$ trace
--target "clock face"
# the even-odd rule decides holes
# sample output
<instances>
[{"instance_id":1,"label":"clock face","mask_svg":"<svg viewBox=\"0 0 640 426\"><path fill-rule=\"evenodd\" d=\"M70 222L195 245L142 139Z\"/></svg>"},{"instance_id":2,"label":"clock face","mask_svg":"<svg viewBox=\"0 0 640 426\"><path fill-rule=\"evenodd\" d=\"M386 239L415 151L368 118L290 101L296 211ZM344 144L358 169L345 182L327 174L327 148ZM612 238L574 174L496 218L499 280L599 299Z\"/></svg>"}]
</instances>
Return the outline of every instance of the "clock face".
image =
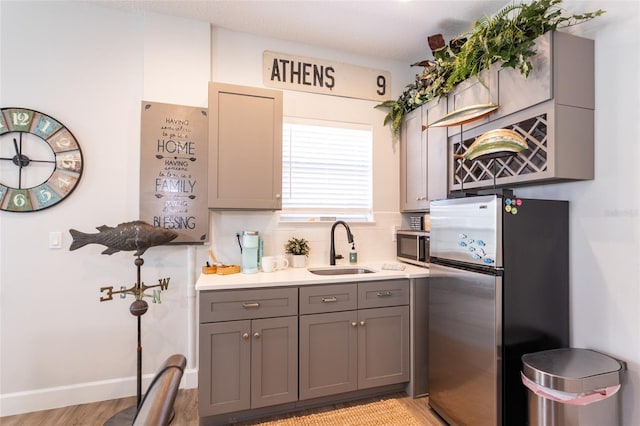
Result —
<instances>
[{"instance_id":1,"label":"clock face","mask_svg":"<svg viewBox=\"0 0 640 426\"><path fill-rule=\"evenodd\" d=\"M16 212L29 212L48 208L60 202L72 192L79 182L83 169L83 159L80 147L74 136L62 123L43 113L26 108L1 108L0 113L0 210Z\"/></svg>"}]
</instances>

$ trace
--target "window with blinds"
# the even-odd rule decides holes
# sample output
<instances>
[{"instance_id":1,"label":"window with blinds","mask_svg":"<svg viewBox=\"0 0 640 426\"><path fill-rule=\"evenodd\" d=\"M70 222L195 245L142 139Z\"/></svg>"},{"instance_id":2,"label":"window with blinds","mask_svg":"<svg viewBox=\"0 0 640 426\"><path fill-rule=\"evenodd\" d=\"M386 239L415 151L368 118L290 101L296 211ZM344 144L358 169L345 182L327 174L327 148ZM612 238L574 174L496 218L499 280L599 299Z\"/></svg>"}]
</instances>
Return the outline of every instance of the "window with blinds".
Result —
<instances>
[{"instance_id":1,"label":"window with blinds","mask_svg":"<svg viewBox=\"0 0 640 426\"><path fill-rule=\"evenodd\" d=\"M324 122L286 118L283 124L283 192L281 221L333 221L337 220L362 221L372 221L372 129L368 126L349 123Z\"/></svg>"}]
</instances>

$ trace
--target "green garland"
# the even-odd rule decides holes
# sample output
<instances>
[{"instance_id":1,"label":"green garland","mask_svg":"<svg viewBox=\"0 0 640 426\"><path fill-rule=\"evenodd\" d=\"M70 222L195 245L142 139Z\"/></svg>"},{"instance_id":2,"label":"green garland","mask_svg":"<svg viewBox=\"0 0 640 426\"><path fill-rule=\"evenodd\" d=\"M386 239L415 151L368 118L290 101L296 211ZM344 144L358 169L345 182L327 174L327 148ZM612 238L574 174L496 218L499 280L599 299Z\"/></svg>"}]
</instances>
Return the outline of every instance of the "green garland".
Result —
<instances>
[{"instance_id":1,"label":"green garland","mask_svg":"<svg viewBox=\"0 0 640 426\"><path fill-rule=\"evenodd\" d=\"M384 120L384 125L390 124L394 136L398 136L403 116L407 113L436 98L447 95L456 85L471 77L477 77L482 70L489 68L491 64L501 61L503 66L517 69L527 78L532 68L530 58L535 55L534 45L537 38L547 32L585 22L606 13L600 9L594 12L564 16L559 5L563 0L539 0L526 4L524 3L509 5L491 17L486 16L476 21L470 31L459 36L455 40L467 40L458 48L447 47L434 53L434 60L420 62L427 63L422 74L416 75L416 82L406 86L404 91L397 100L388 100L375 107L389 110Z\"/></svg>"}]
</instances>

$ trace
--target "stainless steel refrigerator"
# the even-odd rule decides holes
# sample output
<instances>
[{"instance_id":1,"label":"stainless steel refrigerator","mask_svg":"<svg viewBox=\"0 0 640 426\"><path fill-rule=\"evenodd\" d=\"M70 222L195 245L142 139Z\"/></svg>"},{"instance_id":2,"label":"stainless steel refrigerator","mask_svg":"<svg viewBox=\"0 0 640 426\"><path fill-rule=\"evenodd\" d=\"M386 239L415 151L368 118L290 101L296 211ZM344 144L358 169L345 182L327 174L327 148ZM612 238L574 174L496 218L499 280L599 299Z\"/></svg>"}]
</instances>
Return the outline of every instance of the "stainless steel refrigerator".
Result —
<instances>
[{"instance_id":1,"label":"stainless steel refrigerator","mask_svg":"<svg viewBox=\"0 0 640 426\"><path fill-rule=\"evenodd\" d=\"M569 345L569 236L568 202L512 198L494 195L433 201L430 208L431 244L430 252L428 360L429 405L450 425L527 425L526 389L520 379L521 355Z\"/></svg>"}]
</instances>

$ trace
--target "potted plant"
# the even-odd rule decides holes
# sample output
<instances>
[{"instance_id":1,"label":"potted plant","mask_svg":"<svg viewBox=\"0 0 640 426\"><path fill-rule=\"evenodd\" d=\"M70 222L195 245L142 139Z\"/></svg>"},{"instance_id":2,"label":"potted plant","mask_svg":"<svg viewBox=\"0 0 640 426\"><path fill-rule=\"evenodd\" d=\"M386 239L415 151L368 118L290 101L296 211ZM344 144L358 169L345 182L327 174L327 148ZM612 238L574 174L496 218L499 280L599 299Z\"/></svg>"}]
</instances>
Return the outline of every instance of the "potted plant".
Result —
<instances>
[{"instance_id":1,"label":"potted plant","mask_svg":"<svg viewBox=\"0 0 640 426\"><path fill-rule=\"evenodd\" d=\"M536 0L529 2L516 3L507 6L493 16L478 19L471 30L453 39L447 47L440 34L428 38L434 59L417 62L411 66L424 66L424 71L416 76L416 83L409 84L397 100L388 100L375 107L389 110L383 122L390 125L394 136L398 135L403 116L431 100L445 96L458 84L472 77L478 77L480 72L496 62L501 62L503 67L518 69L527 78L532 68L530 58L536 54L534 48L535 40L547 32L587 21L606 13L602 10L580 14L564 15L559 5L564 0Z\"/></svg>"},{"instance_id":2,"label":"potted plant","mask_svg":"<svg viewBox=\"0 0 640 426\"><path fill-rule=\"evenodd\" d=\"M291 237L285 245L285 252L291 255L291 263L293 267L305 267L306 263L306 258L310 251L309 242L303 238L299 238Z\"/></svg>"}]
</instances>

